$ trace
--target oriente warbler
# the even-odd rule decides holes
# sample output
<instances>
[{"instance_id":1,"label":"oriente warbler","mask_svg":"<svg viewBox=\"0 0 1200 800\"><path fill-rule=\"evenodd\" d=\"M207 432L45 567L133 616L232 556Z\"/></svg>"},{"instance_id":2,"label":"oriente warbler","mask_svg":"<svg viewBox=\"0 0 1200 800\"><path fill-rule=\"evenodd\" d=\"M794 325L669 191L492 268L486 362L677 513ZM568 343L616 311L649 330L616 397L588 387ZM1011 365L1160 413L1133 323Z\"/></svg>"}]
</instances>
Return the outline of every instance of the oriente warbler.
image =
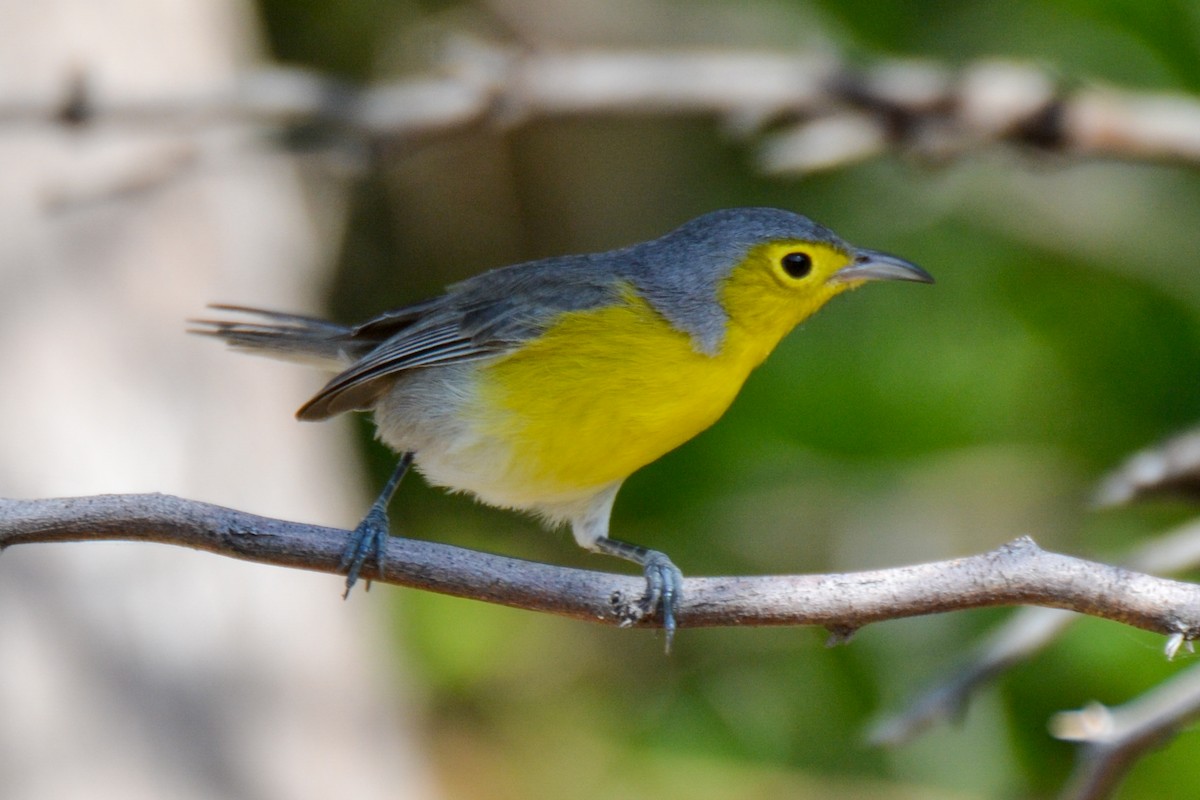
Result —
<instances>
[{"instance_id":1,"label":"oriente warbler","mask_svg":"<svg viewBox=\"0 0 1200 800\"><path fill-rule=\"evenodd\" d=\"M665 554L608 537L610 513L619 487L629 475L706 429L727 409L746 379L787 333L837 294L874 280L934 281L924 270L895 256L851 246L828 229L800 215L767 207L719 210L694 219L660 238L605 253L556 257L495 269L451 286L442 295L348 326L313 318L232 306L215 307L256 317L249 321L201 321L200 333L217 336L237 348L321 365L340 372L296 413L300 420L321 420L351 410L373 410L379 438L402 455L397 468L349 543L342 562L348 594L368 556L375 553L381 575L388 528L387 505L407 468L414 464L431 484L471 493L485 504L534 512L550 524L570 523L579 546L633 561L643 568L648 588L637 609L643 615L660 614L669 645L681 596L682 574Z\"/></svg>"}]
</instances>

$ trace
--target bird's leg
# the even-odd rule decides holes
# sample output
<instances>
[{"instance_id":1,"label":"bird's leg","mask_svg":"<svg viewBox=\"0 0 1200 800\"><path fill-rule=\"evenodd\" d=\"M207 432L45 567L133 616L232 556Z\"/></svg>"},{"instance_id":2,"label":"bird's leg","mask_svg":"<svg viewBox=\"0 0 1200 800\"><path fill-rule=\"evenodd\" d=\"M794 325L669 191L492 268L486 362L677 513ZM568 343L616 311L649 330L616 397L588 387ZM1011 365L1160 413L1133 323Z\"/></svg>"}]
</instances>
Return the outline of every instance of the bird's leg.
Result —
<instances>
[{"instance_id":1,"label":"bird's leg","mask_svg":"<svg viewBox=\"0 0 1200 800\"><path fill-rule=\"evenodd\" d=\"M386 554L386 544L389 534L388 506L397 488L413 461L413 452L405 452L401 457L393 473L366 515L353 532L339 564L339 571L346 571L346 586L344 598L348 598L350 592L357 580L362 566L370 555L374 553L380 576L384 573Z\"/></svg>"},{"instance_id":2,"label":"bird's leg","mask_svg":"<svg viewBox=\"0 0 1200 800\"><path fill-rule=\"evenodd\" d=\"M640 604L643 614L652 615L661 610L666 648L669 652L676 626L676 615L682 595L683 574L664 553L626 542L606 537L600 537L592 544L592 548L602 553L622 558L640 565L643 569L647 585L647 591Z\"/></svg>"}]
</instances>

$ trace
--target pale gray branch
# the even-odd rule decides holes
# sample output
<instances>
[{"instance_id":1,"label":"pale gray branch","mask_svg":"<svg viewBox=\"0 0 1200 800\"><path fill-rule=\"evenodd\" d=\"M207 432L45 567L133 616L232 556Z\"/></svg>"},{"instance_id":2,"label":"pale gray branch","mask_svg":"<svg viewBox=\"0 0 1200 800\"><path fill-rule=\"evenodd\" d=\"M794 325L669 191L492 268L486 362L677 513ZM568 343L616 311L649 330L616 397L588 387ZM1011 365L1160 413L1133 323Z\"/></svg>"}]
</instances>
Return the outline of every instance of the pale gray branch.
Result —
<instances>
[{"instance_id":1,"label":"pale gray branch","mask_svg":"<svg viewBox=\"0 0 1200 800\"><path fill-rule=\"evenodd\" d=\"M954 560L859 573L815 575L688 578L679 617L680 627L717 626L820 625L844 635L875 621L970 608L1020 604L1056 607L1105 618L1190 641L1200 635L1200 587L1041 550L1026 536L988 553ZM0 548L19 544L95 540L137 540L179 545L258 562L334 573L347 536L346 531L266 518L212 505L161 495L109 495L92 497L33 500L0 499ZM609 624L622 624L644 588L642 579L540 564L425 541L391 538L385 577L369 565L362 574L373 580Z\"/></svg>"},{"instance_id":2,"label":"pale gray branch","mask_svg":"<svg viewBox=\"0 0 1200 800\"><path fill-rule=\"evenodd\" d=\"M1200 163L1200 99L1182 94L1148 94L1087 85L1065 85L1038 67L1014 61L986 60L955 70L935 62L883 60L863 71L826 54L723 50L624 50L526 48L452 36L428 73L361 88L298 69L275 68L246 72L227 84L189 95L126 97L105 95L82 70L57 96L0 97L0 123L92 125L163 126L182 131L231 122L326 128L371 140L413 141L478 126L505 129L535 119L585 115L713 115L732 133L754 137L770 126L776 131L762 140L758 166L768 173L802 173L844 165L894 149L942 160L1001 142L1075 155Z\"/></svg>"}]
</instances>

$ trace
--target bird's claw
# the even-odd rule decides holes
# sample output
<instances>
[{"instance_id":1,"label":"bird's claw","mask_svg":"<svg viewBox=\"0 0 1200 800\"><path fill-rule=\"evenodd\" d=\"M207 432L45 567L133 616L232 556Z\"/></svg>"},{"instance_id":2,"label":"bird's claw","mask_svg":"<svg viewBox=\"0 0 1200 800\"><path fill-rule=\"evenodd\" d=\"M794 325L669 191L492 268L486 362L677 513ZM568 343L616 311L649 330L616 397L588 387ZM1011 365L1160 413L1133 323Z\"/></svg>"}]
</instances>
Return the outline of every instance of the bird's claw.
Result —
<instances>
[{"instance_id":1,"label":"bird's claw","mask_svg":"<svg viewBox=\"0 0 1200 800\"><path fill-rule=\"evenodd\" d=\"M346 577L345 591L343 597L347 598L358 579L361 569L368 558L374 555L380 576L384 573L386 556L386 543L389 536L389 522L385 509L374 505L353 532L339 563L339 571L345 571ZM370 585L369 578L367 584L368 589Z\"/></svg>"},{"instance_id":2,"label":"bird's claw","mask_svg":"<svg viewBox=\"0 0 1200 800\"><path fill-rule=\"evenodd\" d=\"M647 617L660 612L665 641L665 649L669 654L676 628L676 618L682 596L683 580L682 573L665 554L655 551L650 551L643 566L647 585L646 593L639 604L640 617Z\"/></svg>"}]
</instances>

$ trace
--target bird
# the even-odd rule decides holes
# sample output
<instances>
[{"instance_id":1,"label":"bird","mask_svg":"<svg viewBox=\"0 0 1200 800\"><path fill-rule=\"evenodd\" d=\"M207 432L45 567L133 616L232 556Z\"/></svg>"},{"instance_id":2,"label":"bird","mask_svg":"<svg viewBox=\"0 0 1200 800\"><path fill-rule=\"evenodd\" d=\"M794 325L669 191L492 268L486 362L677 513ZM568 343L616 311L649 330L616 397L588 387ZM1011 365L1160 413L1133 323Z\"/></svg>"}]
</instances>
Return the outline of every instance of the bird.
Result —
<instances>
[{"instance_id":1,"label":"bird","mask_svg":"<svg viewBox=\"0 0 1200 800\"><path fill-rule=\"evenodd\" d=\"M676 629L684 575L665 553L609 536L609 519L619 488L629 476L708 428L726 411L750 374L789 332L840 293L874 281L934 282L929 272L897 256L848 244L831 230L802 215L779 208L749 207L717 210L698 216L660 237L607 252L551 257L493 269L451 285L440 295L348 325L309 316L224 304L210 306L236 318L193 321L193 332L221 339L235 349L313 364L337 374L295 413L301 421L318 421L351 411L372 411L378 438L400 455L397 466L347 544L339 569L346 573L346 597L372 555L382 576L392 495L411 466L434 486L470 494L486 505L533 513L552 526L568 524L579 546L638 564L647 587L628 622L657 615L669 648Z\"/></svg>"}]
</instances>

